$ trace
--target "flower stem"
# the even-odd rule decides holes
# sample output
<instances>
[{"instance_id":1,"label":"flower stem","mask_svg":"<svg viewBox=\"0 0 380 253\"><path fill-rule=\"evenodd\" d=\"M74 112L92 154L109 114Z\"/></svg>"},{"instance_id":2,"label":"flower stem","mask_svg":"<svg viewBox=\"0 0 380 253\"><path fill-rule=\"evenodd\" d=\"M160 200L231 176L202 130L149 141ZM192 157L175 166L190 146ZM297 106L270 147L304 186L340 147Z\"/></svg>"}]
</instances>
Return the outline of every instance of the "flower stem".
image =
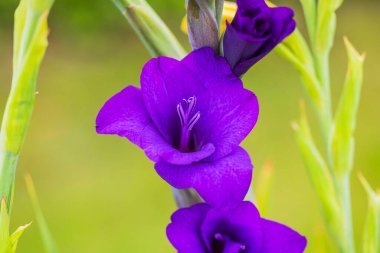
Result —
<instances>
[{"instance_id":1,"label":"flower stem","mask_svg":"<svg viewBox=\"0 0 380 253\"><path fill-rule=\"evenodd\" d=\"M3 149L0 152L0 194L6 198L6 203L8 210L8 214L10 214L12 203L12 199L14 188L14 183L16 168L17 167L18 155L10 152L8 152Z\"/></svg>"},{"instance_id":2,"label":"flower stem","mask_svg":"<svg viewBox=\"0 0 380 253\"><path fill-rule=\"evenodd\" d=\"M339 235L341 252L344 253L355 253L355 243L353 230L352 217L351 199L350 178L350 174L345 175L337 178L336 181L338 196L341 208L341 216L335 218L341 219L342 226L339 231Z\"/></svg>"},{"instance_id":3,"label":"flower stem","mask_svg":"<svg viewBox=\"0 0 380 253\"><path fill-rule=\"evenodd\" d=\"M8 98L1 126L0 137L0 190L1 198L5 198L7 202L7 210L10 214L13 193L14 189L14 183L18 157L28 130L34 106L36 82L38 70L47 46L47 37L48 33L47 22L48 13L54 0L21 0L15 14L14 43L12 84L10 94Z\"/></svg>"}]
</instances>

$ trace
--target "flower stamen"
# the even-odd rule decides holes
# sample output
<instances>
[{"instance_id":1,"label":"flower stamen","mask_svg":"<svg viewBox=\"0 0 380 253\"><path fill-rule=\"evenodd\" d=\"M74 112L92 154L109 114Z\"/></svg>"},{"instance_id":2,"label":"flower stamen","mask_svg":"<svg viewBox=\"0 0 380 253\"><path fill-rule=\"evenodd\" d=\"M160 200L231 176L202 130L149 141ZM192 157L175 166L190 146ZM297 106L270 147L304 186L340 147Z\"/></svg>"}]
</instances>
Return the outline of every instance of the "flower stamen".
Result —
<instances>
[{"instance_id":1,"label":"flower stamen","mask_svg":"<svg viewBox=\"0 0 380 253\"><path fill-rule=\"evenodd\" d=\"M197 97L193 96L187 99L183 99L177 106L177 111L180 121L181 127L181 131L179 148L182 152L186 152L190 151L190 142L191 140L190 135L193 128L195 124L199 121L200 117L200 113L199 111L192 115L195 107L196 105L196 98Z\"/></svg>"}]
</instances>

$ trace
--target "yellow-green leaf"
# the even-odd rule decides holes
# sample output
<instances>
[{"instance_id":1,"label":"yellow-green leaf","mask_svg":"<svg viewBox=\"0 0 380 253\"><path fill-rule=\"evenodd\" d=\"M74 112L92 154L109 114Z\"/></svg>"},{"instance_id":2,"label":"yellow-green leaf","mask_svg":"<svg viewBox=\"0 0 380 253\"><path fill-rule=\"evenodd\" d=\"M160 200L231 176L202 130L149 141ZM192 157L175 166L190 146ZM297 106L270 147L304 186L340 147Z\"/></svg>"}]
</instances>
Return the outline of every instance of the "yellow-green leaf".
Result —
<instances>
[{"instance_id":1,"label":"yellow-green leaf","mask_svg":"<svg viewBox=\"0 0 380 253\"><path fill-rule=\"evenodd\" d=\"M333 178L325 161L319 151L312 137L303 104L301 105L301 118L299 122L292 125L296 133L297 141L303 157L310 178L322 205L327 223L339 229L340 224L336 223L337 221L336 217L340 216L340 208L337 203L338 201L334 186Z\"/></svg>"},{"instance_id":2,"label":"yellow-green leaf","mask_svg":"<svg viewBox=\"0 0 380 253\"><path fill-rule=\"evenodd\" d=\"M364 55L360 55L346 38L345 41L348 58L348 68L344 88L341 96L336 114L332 131L332 135L330 138L330 148L333 155L334 163L334 170L340 174L347 173L352 170L354 153L354 139L353 137L356 124L356 118L359 104L362 85Z\"/></svg>"},{"instance_id":3,"label":"yellow-green leaf","mask_svg":"<svg viewBox=\"0 0 380 253\"><path fill-rule=\"evenodd\" d=\"M380 192L376 193L371 187L365 178L361 175L358 176L367 194L369 202L368 213L366 222L364 230L363 243L363 252L368 253L376 253L380 252Z\"/></svg>"},{"instance_id":4,"label":"yellow-green leaf","mask_svg":"<svg viewBox=\"0 0 380 253\"><path fill-rule=\"evenodd\" d=\"M36 191L34 185L33 181L30 175L26 175L25 180L29 196L32 202L33 207L38 225L45 249L47 253L56 253L58 252L55 241L54 240L47 223L39 203Z\"/></svg>"},{"instance_id":5,"label":"yellow-green leaf","mask_svg":"<svg viewBox=\"0 0 380 253\"><path fill-rule=\"evenodd\" d=\"M12 234L10 239L12 247L12 252L16 252L18 242L20 238L24 232L31 224L30 222L29 224L22 226L21 226Z\"/></svg>"},{"instance_id":6,"label":"yellow-green leaf","mask_svg":"<svg viewBox=\"0 0 380 253\"><path fill-rule=\"evenodd\" d=\"M130 24L150 54L155 57L163 55L179 59L183 57L187 53L185 51L171 31L158 15L145 0L113 0L113 2L116 6L119 9Z\"/></svg>"}]
</instances>

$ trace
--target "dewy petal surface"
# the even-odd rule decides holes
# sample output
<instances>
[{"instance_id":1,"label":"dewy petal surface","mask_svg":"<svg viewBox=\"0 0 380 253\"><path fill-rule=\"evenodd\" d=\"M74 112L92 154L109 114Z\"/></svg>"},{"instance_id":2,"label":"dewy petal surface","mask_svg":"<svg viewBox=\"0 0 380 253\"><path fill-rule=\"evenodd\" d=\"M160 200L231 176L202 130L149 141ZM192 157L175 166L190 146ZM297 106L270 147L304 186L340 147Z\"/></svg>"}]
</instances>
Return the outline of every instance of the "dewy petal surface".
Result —
<instances>
[{"instance_id":1,"label":"dewy petal surface","mask_svg":"<svg viewBox=\"0 0 380 253\"><path fill-rule=\"evenodd\" d=\"M169 240L179 253L208 253L205 248L202 240L199 235L199 229L203 222L203 221L209 210L209 206L206 204L198 204L188 208L180 209L173 214L171 218L172 223L168 225L166 232Z\"/></svg>"},{"instance_id":2,"label":"dewy petal surface","mask_svg":"<svg viewBox=\"0 0 380 253\"><path fill-rule=\"evenodd\" d=\"M249 156L245 150L239 147L228 155L216 161L205 163L197 163L185 166L173 165L163 161L156 163L155 168L158 174L165 180L174 187L181 189L188 188L194 188L207 203L214 207L220 207L237 203L243 200L248 190L252 175L252 165Z\"/></svg>"},{"instance_id":3,"label":"dewy petal surface","mask_svg":"<svg viewBox=\"0 0 380 253\"><path fill-rule=\"evenodd\" d=\"M265 242L263 253L302 253L306 247L307 241L305 237L301 235L297 232L290 228L282 224L272 221L263 219L263 229L265 236L264 242Z\"/></svg>"}]
</instances>

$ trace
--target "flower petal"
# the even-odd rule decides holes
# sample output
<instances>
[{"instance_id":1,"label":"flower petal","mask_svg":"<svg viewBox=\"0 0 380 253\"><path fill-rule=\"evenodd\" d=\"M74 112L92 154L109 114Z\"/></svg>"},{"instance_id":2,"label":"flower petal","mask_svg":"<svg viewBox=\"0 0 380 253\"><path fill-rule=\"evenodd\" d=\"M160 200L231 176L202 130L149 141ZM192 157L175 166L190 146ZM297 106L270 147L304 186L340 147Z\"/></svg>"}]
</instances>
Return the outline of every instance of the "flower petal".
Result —
<instances>
[{"instance_id":1,"label":"flower petal","mask_svg":"<svg viewBox=\"0 0 380 253\"><path fill-rule=\"evenodd\" d=\"M196 75L200 80L202 80L201 84L206 88L217 88L221 86L242 86L241 80L233 74L231 69L225 58L220 56L216 55L214 50L211 48L205 47L192 52L192 53L185 57L181 62L184 65Z\"/></svg>"},{"instance_id":2,"label":"flower petal","mask_svg":"<svg viewBox=\"0 0 380 253\"><path fill-rule=\"evenodd\" d=\"M199 150L195 152L191 152L187 153L185 152L181 152L174 148L170 145L163 139L161 135L157 134L146 134L142 140L142 145L148 157L154 157L157 155L159 156L155 159L150 158L157 163L159 160L163 160L169 163L175 165L188 165L195 162L198 162L208 157L214 153L215 149L214 145L209 143L205 145Z\"/></svg>"},{"instance_id":3,"label":"flower petal","mask_svg":"<svg viewBox=\"0 0 380 253\"><path fill-rule=\"evenodd\" d=\"M263 253L301 253L306 249L307 241L305 237L301 235L297 232L286 226L276 222L263 219L263 229L265 236L265 243Z\"/></svg>"},{"instance_id":4,"label":"flower petal","mask_svg":"<svg viewBox=\"0 0 380 253\"><path fill-rule=\"evenodd\" d=\"M212 144L205 145L201 150L191 153L182 153L170 145L159 133L151 119L144 105L140 89L133 86L129 86L115 95L107 101L100 111L96 120L96 129L99 134L114 134L125 137L135 144L142 148L150 159L155 162L163 159L170 163L177 164L190 164L201 160L209 156L214 152L215 148Z\"/></svg>"},{"instance_id":5,"label":"flower petal","mask_svg":"<svg viewBox=\"0 0 380 253\"><path fill-rule=\"evenodd\" d=\"M100 134L115 134L127 138L136 145L141 146L141 138L144 134L144 130L148 127L152 127L152 122L143 102L140 89L133 86L129 86L109 99L104 105L99 112L96 121L96 131Z\"/></svg>"},{"instance_id":6,"label":"flower petal","mask_svg":"<svg viewBox=\"0 0 380 253\"><path fill-rule=\"evenodd\" d=\"M207 163L200 163L183 166L174 165L161 161L156 163L155 168L158 174L165 180L174 187L181 189L190 188L194 188L207 203L214 207L220 207L237 203L243 200L248 190L251 181L252 173L252 165L249 156L245 150L239 147L227 156L221 159Z\"/></svg>"},{"instance_id":7,"label":"flower petal","mask_svg":"<svg viewBox=\"0 0 380 253\"><path fill-rule=\"evenodd\" d=\"M273 48L294 31L296 24L293 18L295 12L291 9L286 7L268 7L264 0L237 0L238 10L231 24L227 24L227 28L223 38L223 53L233 69L234 75L241 76L250 68L270 52Z\"/></svg>"},{"instance_id":8,"label":"flower petal","mask_svg":"<svg viewBox=\"0 0 380 253\"><path fill-rule=\"evenodd\" d=\"M168 225L166 232L169 240L179 253L208 253L204 247L201 237L199 233L199 229L206 215L210 208L207 204L197 204L189 208L181 209L175 212L172 216L172 223Z\"/></svg>"},{"instance_id":9,"label":"flower petal","mask_svg":"<svg viewBox=\"0 0 380 253\"><path fill-rule=\"evenodd\" d=\"M263 0L237 0L236 2L238 6L238 8L248 9L249 8L262 7L266 7L267 5L265 1Z\"/></svg>"},{"instance_id":10,"label":"flower petal","mask_svg":"<svg viewBox=\"0 0 380 253\"><path fill-rule=\"evenodd\" d=\"M153 121L159 130L160 132L169 143L175 143L175 136L180 128L180 121L176 110L177 106L182 100L198 94L200 89L203 89L201 82L193 73L186 68L183 68L179 61L166 57L160 57L152 59L146 63L142 71L140 82L145 105Z\"/></svg>"},{"instance_id":11,"label":"flower petal","mask_svg":"<svg viewBox=\"0 0 380 253\"><path fill-rule=\"evenodd\" d=\"M210 161L217 160L231 153L245 138L251 131L257 122L259 111L259 104L255 95L250 91L238 85L232 86L223 85L215 89L211 89L199 96L199 106L196 108L201 112L201 116L193 131L198 143L210 143L214 144L216 149L214 154L203 161Z\"/></svg>"},{"instance_id":12,"label":"flower petal","mask_svg":"<svg viewBox=\"0 0 380 253\"><path fill-rule=\"evenodd\" d=\"M233 71L236 76L240 76L249 70L249 66L248 68L244 66L246 68L237 67L242 60L242 59L246 60L250 59L254 57L256 62L262 58L257 58L257 52L259 52L265 42L266 38L262 39L258 38L253 39L251 35L240 32L234 28L231 24L227 23L227 27L223 39L223 52L230 65L233 69Z\"/></svg>"},{"instance_id":13,"label":"flower petal","mask_svg":"<svg viewBox=\"0 0 380 253\"><path fill-rule=\"evenodd\" d=\"M204 149L204 145L213 144L216 152L207 161L216 160L232 152L248 134L256 123L258 115L258 103L254 94L244 88L240 79L233 75L231 70L225 59L216 55L211 48L202 48L191 53L180 62L166 57L161 57L150 60L145 66L141 76L142 93L146 107L152 119L162 135L173 146L177 145L180 128L180 120L175 106L183 100L193 96L197 96L197 103L195 109L200 112L200 119L195 125L192 131L199 149ZM185 155L191 156L191 153Z\"/></svg>"},{"instance_id":14,"label":"flower petal","mask_svg":"<svg viewBox=\"0 0 380 253\"><path fill-rule=\"evenodd\" d=\"M209 211L201 227L201 232L203 240L206 244L207 248L211 251L212 245L211 245L213 237L216 232L224 234L232 238L241 245L246 246L246 253L253 253L260 252L262 246L263 234L260 215L256 207L251 202L242 202L238 205L231 207L227 207L220 210L212 209Z\"/></svg>"}]
</instances>

